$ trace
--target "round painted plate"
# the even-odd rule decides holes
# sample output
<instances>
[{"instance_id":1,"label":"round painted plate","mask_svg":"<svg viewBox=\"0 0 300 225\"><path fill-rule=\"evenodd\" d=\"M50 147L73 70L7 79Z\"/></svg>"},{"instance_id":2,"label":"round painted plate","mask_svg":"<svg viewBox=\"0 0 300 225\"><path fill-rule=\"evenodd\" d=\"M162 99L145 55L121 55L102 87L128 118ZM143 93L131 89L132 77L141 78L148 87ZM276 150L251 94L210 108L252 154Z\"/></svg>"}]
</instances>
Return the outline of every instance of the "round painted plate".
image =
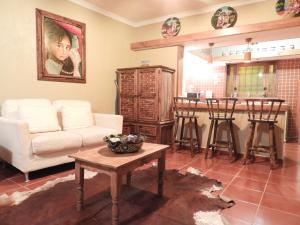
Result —
<instances>
[{"instance_id":1,"label":"round painted plate","mask_svg":"<svg viewBox=\"0 0 300 225\"><path fill-rule=\"evenodd\" d=\"M300 16L300 0L278 0L276 3L275 8L278 15L282 15L292 17L296 17Z\"/></svg>"},{"instance_id":2,"label":"round painted plate","mask_svg":"<svg viewBox=\"0 0 300 225\"><path fill-rule=\"evenodd\" d=\"M283 15L285 12L285 0L278 0L276 3L275 7L276 11L277 14L279 15Z\"/></svg>"},{"instance_id":3,"label":"round painted plate","mask_svg":"<svg viewBox=\"0 0 300 225\"><path fill-rule=\"evenodd\" d=\"M179 32L181 28L181 25L179 19L176 17L170 17L163 23L161 32L163 37L166 38L176 36Z\"/></svg>"},{"instance_id":4,"label":"round painted plate","mask_svg":"<svg viewBox=\"0 0 300 225\"><path fill-rule=\"evenodd\" d=\"M291 16L296 17L300 16L300 0L286 0L286 8L287 14Z\"/></svg>"},{"instance_id":5,"label":"round painted plate","mask_svg":"<svg viewBox=\"0 0 300 225\"><path fill-rule=\"evenodd\" d=\"M221 29L225 28L232 27L234 26L237 20L237 13L235 9L231 7L227 6L225 6L223 7L218 9L214 14L211 19L211 23L214 28L217 29Z\"/></svg>"}]
</instances>

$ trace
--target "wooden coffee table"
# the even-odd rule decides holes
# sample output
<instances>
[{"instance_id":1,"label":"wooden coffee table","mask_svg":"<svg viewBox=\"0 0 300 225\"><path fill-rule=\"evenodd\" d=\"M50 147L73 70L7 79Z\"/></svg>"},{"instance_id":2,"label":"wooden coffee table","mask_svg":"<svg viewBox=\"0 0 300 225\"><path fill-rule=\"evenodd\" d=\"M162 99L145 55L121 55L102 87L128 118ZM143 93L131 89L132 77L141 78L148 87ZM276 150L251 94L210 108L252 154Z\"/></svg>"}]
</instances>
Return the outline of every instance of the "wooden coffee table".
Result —
<instances>
[{"instance_id":1,"label":"wooden coffee table","mask_svg":"<svg viewBox=\"0 0 300 225\"><path fill-rule=\"evenodd\" d=\"M106 147L101 147L97 149L79 152L69 155L75 159L75 179L77 187L77 203L76 207L79 212L83 209L84 192L84 168L88 169L89 168L95 169L99 172L104 173L109 175L111 179L112 216L112 224L117 225L119 222L119 199L122 181L122 176L126 174L127 176L127 184L131 185L131 172L136 168L155 159L158 159L158 195L163 196L163 176L165 168L165 156L166 150L170 147L167 145L149 143L144 143L141 150L137 153L123 154L117 154L112 152Z\"/></svg>"}]
</instances>

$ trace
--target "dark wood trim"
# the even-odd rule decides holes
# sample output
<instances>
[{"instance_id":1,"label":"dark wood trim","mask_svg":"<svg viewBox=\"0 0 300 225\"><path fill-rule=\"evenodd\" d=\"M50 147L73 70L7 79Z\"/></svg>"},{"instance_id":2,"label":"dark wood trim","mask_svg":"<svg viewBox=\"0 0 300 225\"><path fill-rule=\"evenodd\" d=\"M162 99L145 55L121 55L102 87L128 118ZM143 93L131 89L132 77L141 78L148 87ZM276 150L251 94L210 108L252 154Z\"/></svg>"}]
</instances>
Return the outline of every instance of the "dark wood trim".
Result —
<instances>
[{"instance_id":1,"label":"dark wood trim","mask_svg":"<svg viewBox=\"0 0 300 225\"><path fill-rule=\"evenodd\" d=\"M174 96L180 96L182 95L183 79L183 67L184 51L184 47L182 46L178 46L177 53L177 69L176 78L174 84L175 85L174 90Z\"/></svg>"},{"instance_id":2,"label":"dark wood trim","mask_svg":"<svg viewBox=\"0 0 300 225\"><path fill-rule=\"evenodd\" d=\"M168 67L160 65L152 65L150 66L144 66L136 67L122 68L118 68L116 72L126 70L144 69L148 69L155 68L153 69L160 68L164 71L174 72L175 70L175 69Z\"/></svg>"},{"instance_id":3,"label":"dark wood trim","mask_svg":"<svg viewBox=\"0 0 300 225\"><path fill-rule=\"evenodd\" d=\"M164 38L152 40L147 41L135 42L131 44L131 49L135 51L149 49L159 48L164 47L179 46L184 45L189 42L195 42L203 40L210 40L208 39L227 37L257 32L268 31L289 28L296 27L300 26L300 17L294 17L292 18L279 20L275 21L251 24L233 27L225 29L207 31L177 36L170 38L166 39L162 39Z\"/></svg>"}]
</instances>

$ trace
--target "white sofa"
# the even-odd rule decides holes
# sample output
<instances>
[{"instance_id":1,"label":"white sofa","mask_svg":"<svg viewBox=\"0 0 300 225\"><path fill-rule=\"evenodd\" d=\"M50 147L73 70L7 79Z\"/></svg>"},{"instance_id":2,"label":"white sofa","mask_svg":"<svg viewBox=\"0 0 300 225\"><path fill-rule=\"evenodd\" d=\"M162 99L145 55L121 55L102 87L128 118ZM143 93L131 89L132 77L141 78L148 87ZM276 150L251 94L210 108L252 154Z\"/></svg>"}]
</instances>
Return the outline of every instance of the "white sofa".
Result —
<instances>
[{"instance_id":1,"label":"white sofa","mask_svg":"<svg viewBox=\"0 0 300 225\"><path fill-rule=\"evenodd\" d=\"M110 134L118 134L122 133L123 118L119 115L108 114L92 113L90 103L86 101L68 100L57 100L52 102L47 99L18 99L16 100L8 100L4 101L1 108L0 127L0 158L22 171L25 175L27 182L29 172L73 161L68 155L78 151L88 150L104 144L103 137Z\"/></svg>"}]
</instances>

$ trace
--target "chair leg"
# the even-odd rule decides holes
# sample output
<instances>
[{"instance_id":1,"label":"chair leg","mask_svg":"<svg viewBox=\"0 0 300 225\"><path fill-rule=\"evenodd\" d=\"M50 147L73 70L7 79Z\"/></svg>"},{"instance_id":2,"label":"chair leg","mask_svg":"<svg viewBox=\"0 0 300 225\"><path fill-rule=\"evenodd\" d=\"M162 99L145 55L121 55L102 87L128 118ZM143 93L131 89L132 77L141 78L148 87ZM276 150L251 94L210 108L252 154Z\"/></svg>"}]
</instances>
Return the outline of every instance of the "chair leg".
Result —
<instances>
[{"instance_id":1,"label":"chair leg","mask_svg":"<svg viewBox=\"0 0 300 225\"><path fill-rule=\"evenodd\" d=\"M250 131L247 141L245 148L245 152L243 162L243 164L246 164L249 157L250 153L253 143L254 136L255 130L255 126L256 126L255 122L251 122L250 125Z\"/></svg>"},{"instance_id":2,"label":"chair leg","mask_svg":"<svg viewBox=\"0 0 300 225\"><path fill-rule=\"evenodd\" d=\"M179 118L177 117L175 121L174 128L173 138L172 143L173 147L172 145L172 152L176 151L175 150L175 143L177 139L176 140L178 130L179 122Z\"/></svg>"},{"instance_id":3,"label":"chair leg","mask_svg":"<svg viewBox=\"0 0 300 225\"><path fill-rule=\"evenodd\" d=\"M232 142L232 138L229 121L227 119L226 121L226 129L227 133L226 131L227 135L227 145L230 159L232 159L233 155L233 149Z\"/></svg>"},{"instance_id":4,"label":"chair leg","mask_svg":"<svg viewBox=\"0 0 300 225\"><path fill-rule=\"evenodd\" d=\"M269 124L269 142L270 148L269 146L270 150L270 159L271 169L274 169L277 165L276 158L276 154L274 146L274 141L273 143L274 137L274 124Z\"/></svg>"},{"instance_id":5,"label":"chair leg","mask_svg":"<svg viewBox=\"0 0 300 225\"><path fill-rule=\"evenodd\" d=\"M275 155L275 159L277 163L278 157L277 153L278 155L277 149L275 132L275 128L274 126L273 137L273 143Z\"/></svg>"},{"instance_id":6,"label":"chair leg","mask_svg":"<svg viewBox=\"0 0 300 225\"><path fill-rule=\"evenodd\" d=\"M180 133L180 140L183 140L183 134L185 122L185 118L182 118L182 121ZM182 143L180 142L179 146L182 147Z\"/></svg>"},{"instance_id":7,"label":"chair leg","mask_svg":"<svg viewBox=\"0 0 300 225\"><path fill-rule=\"evenodd\" d=\"M213 142L211 142L215 145L216 144L216 140L218 128L218 120L215 120L213 134ZM214 156L216 151L216 147L214 145L212 148L212 158Z\"/></svg>"},{"instance_id":8,"label":"chair leg","mask_svg":"<svg viewBox=\"0 0 300 225\"><path fill-rule=\"evenodd\" d=\"M193 125L191 117L189 120L189 131L190 145L191 157L195 156L194 155L193 140Z\"/></svg>"},{"instance_id":9,"label":"chair leg","mask_svg":"<svg viewBox=\"0 0 300 225\"><path fill-rule=\"evenodd\" d=\"M201 145L200 140L198 127L197 118L194 118L195 122L194 124L195 126L196 137L197 141L198 149L199 153L201 150Z\"/></svg>"},{"instance_id":10,"label":"chair leg","mask_svg":"<svg viewBox=\"0 0 300 225\"><path fill-rule=\"evenodd\" d=\"M232 145L235 159L236 160L238 159L238 155L237 151L235 138L233 126L233 122L231 121L229 122L230 128L231 137L232 141Z\"/></svg>"},{"instance_id":11,"label":"chair leg","mask_svg":"<svg viewBox=\"0 0 300 225\"><path fill-rule=\"evenodd\" d=\"M211 120L209 131L207 142L206 148L205 151L205 159L207 159L208 155L208 150L209 152L211 138L214 125L214 120Z\"/></svg>"}]
</instances>

